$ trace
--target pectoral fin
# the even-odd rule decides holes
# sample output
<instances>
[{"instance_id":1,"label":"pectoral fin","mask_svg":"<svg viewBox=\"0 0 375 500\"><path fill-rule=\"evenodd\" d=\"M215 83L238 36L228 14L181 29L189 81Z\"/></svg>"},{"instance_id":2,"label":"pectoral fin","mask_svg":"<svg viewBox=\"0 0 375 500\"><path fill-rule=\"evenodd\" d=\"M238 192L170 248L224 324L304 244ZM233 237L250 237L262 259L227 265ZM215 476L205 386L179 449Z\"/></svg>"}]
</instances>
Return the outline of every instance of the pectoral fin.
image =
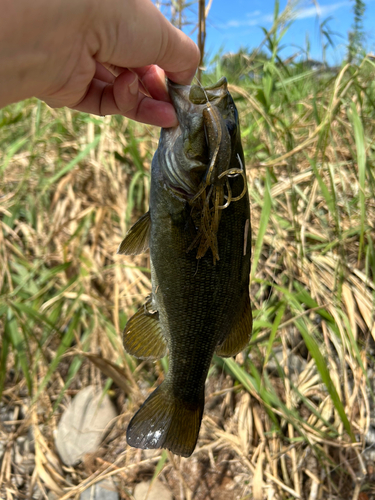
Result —
<instances>
[{"instance_id":1,"label":"pectoral fin","mask_svg":"<svg viewBox=\"0 0 375 500\"><path fill-rule=\"evenodd\" d=\"M149 210L132 226L119 246L117 253L127 255L135 255L143 253L149 248L149 241L151 225L150 215Z\"/></svg>"},{"instance_id":2,"label":"pectoral fin","mask_svg":"<svg viewBox=\"0 0 375 500\"><path fill-rule=\"evenodd\" d=\"M124 330L123 339L124 347L128 353L138 358L147 359L159 359L166 355L167 351L167 344L162 333L158 317L158 311L150 312L151 308L151 299L148 299L144 305L129 319Z\"/></svg>"},{"instance_id":3,"label":"pectoral fin","mask_svg":"<svg viewBox=\"0 0 375 500\"><path fill-rule=\"evenodd\" d=\"M216 352L220 357L230 357L234 356L243 350L248 344L250 340L252 332L252 314L249 296L247 292L243 300L242 306L236 321L231 331L222 344L217 347Z\"/></svg>"}]
</instances>

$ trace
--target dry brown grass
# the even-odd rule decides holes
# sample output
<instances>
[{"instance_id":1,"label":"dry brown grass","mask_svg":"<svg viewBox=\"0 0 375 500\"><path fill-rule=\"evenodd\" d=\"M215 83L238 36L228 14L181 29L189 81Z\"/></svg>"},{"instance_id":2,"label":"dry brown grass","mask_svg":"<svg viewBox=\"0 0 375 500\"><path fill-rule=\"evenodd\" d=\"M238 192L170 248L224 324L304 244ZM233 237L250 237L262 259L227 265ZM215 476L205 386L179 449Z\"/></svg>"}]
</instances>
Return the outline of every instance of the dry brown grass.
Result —
<instances>
[{"instance_id":1,"label":"dry brown grass","mask_svg":"<svg viewBox=\"0 0 375 500\"><path fill-rule=\"evenodd\" d=\"M251 349L224 363L217 358L208 377L205 414L197 448L191 459L183 459L159 452L146 452L128 447L125 438L127 422L153 386L163 378L167 362L138 362L122 351L121 332L127 318L151 291L147 255L135 258L116 256L116 249L130 223L147 209L150 163L157 145L158 130L135 125L122 118L93 119L67 110L54 111L34 102L8 107L0 116L1 163L0 234L0 303L2 346L0 377L4 388L0 408L0 458L0 495L7 499L32 498L33 491L54 491L62 499L75 497L92 483L111 475L116 479L122 498L131 498L134 483L154 475L156 465L163 463L161 476L179 499L344 499L363 500L375 498L373 454L369 446L369 432L375 424L373 398L375 226L372 79L365 62L359 74L350 68L316 90L308 80L288 86L288 93L275 89L272 109L266 109L251 87L232 87L241 115L252 212L254 262L251 290L255 321ZM74 468L67 468L59 462L54 443L54 432L62 410L79 389L92 383L110 392L120 414L99 451ZM354 120L348 118L353 101L362 122L364 144L356 141ZM33 444L30 456L19 462L14 459L23 437L31 436ZM365 149L365 187L360 179L358 150ZM351 439L333 394L337 394L356 441ZM71 163L91 143L79 162ZM26 137L28 141L16 149L17 142Z\"/></svg>"}]
</instances>

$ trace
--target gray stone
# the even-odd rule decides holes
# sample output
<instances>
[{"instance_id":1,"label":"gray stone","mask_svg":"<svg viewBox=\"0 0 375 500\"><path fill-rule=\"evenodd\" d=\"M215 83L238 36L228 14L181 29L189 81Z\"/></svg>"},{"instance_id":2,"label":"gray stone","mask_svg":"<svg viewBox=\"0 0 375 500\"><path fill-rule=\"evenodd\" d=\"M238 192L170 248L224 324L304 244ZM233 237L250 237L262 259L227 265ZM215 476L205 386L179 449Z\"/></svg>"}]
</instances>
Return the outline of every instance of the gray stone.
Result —
<instances>
[{"instance_id":1,"label":"gray stone","mask_svg":"<svg viewBox=\"0 0 375 500\"><path fill-rule=\"evenodd\" d=\"M111 477L107 479L99 482L95 484L83 492L80 496L80 500L119 500L119 496L115 485Z\"/></svg>"},{"instance_id":2,"label":"gray stone","mask_svg":"<svg viewBox=\"0 0 375 500\"><path fill-rule=\"evenodd\" d=\"M115 408L106 394L103 398L102 391L97 391L94 386L89 386L79 392L74 398L62 416L58 426L55 441L57 450L63 462L67 465L75 465L82 459L85 454L95 452L98 448L108 425L117 415Z\"/></svg>"},{"instance_id":3,"label":"gray stone","mask_svg":"<svg viewBox=\"0 0 375 500\"><path fill-rule=\"evenodd\" d=\"M148 495L147 494L149 490L150 485L150 481L138 483L135 488L133 496L135 500L152 500L172 500L173 496L171 492L167 486L157 479L153 483L152 487Z\"/></svg>"}]
</instances>

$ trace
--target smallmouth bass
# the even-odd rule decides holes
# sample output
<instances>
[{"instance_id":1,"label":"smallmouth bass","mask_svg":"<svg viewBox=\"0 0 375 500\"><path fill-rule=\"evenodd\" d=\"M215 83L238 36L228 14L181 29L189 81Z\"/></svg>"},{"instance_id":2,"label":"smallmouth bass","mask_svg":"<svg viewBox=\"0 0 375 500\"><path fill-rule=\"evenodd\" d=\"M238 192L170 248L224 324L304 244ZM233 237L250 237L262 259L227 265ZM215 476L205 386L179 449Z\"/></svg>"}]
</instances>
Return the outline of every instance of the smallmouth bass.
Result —
<instances>
[{"instance_id":1,"label":"smallmouth bass","mask_svg":"<svg viewBox=\"0 0 375 500\"><path fill-rule=\"evenodd\" d=\"M169 351L169 370L165 379L146 400L130 421L127 431L128 445L144 449L165 448L186 458L191 455L196 446L204 408L204 391L207 374L214 353L224 357L234 356L247 346L252 332L252 317L249 295L249 283L251 248L250 209L237 109L227 88L227 81L223 77L217 84L204 88L195 85L183 86L168 82L168 90L178 116L179 126L168 129L162 129L158 148L152 161L150 203L149 211L134 224L119 247L118 253L132 255L144 252L150 247L152 292L142 307L127 322L123 339L126 352L143 359L160 359Z\"/></svg>"}]
</instances>

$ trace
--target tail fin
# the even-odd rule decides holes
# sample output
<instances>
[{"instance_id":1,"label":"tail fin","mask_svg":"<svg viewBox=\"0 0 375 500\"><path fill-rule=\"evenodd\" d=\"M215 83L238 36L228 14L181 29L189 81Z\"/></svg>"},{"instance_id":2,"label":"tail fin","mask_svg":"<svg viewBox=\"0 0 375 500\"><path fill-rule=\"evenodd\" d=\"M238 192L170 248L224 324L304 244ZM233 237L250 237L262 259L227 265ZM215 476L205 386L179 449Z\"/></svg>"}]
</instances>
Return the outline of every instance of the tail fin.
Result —
<instances>
[{"instance_id":1,"label":"tail fin","mask_svg":"<svg viewBox=\"0 0 375 500\"><path fill-rule=\"evenodd\" d=\"M167 385L163 382L146 400L132 419L129 424L127 431L127 441L129 445L138 448L147 449L166 448L178 455L186 457L190 456L194 451L197 441L202 418L204 406L204 389L199 402L193 404L182 401L178 399L172 394Z\"/></svg>"}]
</instances>

